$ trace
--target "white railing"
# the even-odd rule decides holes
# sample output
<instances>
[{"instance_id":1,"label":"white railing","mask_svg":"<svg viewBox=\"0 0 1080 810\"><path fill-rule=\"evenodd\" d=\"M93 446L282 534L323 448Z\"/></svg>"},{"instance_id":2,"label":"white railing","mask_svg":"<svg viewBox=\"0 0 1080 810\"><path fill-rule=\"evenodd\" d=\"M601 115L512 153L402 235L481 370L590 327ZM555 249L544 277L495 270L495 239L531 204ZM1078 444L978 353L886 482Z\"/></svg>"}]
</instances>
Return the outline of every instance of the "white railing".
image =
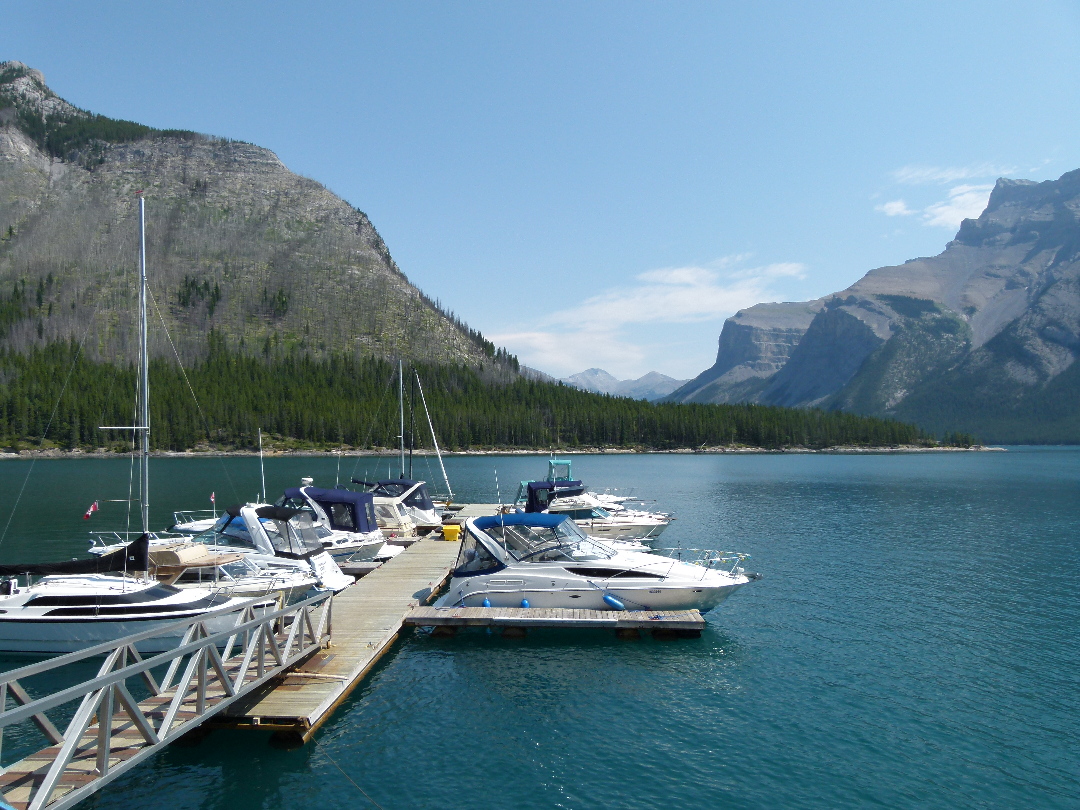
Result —
<instances>
[{"instance_id":1,"label":"white railing","mask_svg":"<svg viewBox=\"0 0 1080 810\"><path fill-rule=\"evenodd\" d=\"M331 633L332 593L322 593L281 609L266 609L266 598L251 599L241 607L222 608L206 614L0 674L0 736L8 726L32 721L52 746L7 767L0 774L0 795L13 806L30 810L67 808L261 685L327 645ZM104 655L104 660L94 678L32 699L20 681L61 670ZM157 655L141 654L137 648L160 636L181 637L177 647ZM80 700L72 718L62 734L45 713ZM224 631L211 632L208 622L236 612L236 621ZM137 701L127 681L141 681L150 696ZM160 683L151 670L166 668ZM9 696L17 705L9 709Z\"/></svg>"}]
</instances>

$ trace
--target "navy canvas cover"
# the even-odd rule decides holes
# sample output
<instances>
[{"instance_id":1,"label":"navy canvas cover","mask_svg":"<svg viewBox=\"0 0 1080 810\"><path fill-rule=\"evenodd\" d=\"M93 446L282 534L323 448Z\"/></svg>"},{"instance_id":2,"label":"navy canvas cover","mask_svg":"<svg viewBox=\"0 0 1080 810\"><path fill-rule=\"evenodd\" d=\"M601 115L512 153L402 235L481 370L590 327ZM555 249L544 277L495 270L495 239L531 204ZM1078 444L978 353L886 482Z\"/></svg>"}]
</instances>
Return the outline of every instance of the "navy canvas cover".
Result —
<instances>
[{"instance_id":1,"label":"navy canvas cover","mask_svg":"<svg viewBox=\"0 0 1080 810\"><path fill-rule=\"evenodd\" d=\"M373 506L373 495L369 493L359 493L343 489L323 489L310 487L285 489L285 498L299 500L308 497L322 508L330 519L331 529L367 533L378 529ZM348 511L352 521L342 519L341 510L344 506Z\"/></svg>"},{"instance_id":2,"label":"navy canvas cover","mask_svg":"<svg viewBox=\"0 0 1080 810\"><path fill-rule=\"evenodd\" d=\"M557 482L545 481L528 482L527 489L526 513L542 512L546 509L549 502L558 498L580 495L584 492L586 486L580 481L561 481Z\"/></svg>"}]
</instances>

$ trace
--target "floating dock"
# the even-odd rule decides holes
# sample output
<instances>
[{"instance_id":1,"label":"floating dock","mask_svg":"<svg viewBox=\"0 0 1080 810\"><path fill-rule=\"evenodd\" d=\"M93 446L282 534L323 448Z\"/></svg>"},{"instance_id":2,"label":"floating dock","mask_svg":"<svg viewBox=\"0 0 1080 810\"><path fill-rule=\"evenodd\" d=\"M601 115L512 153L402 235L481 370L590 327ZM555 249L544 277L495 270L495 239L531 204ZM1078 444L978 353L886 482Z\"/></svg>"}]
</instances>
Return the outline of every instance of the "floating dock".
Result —
<instances>
[{"instance_id":1,"label":"floating dock","mask_svg":"<svg viewBox=\"0 0 1080 810\"><path fill-rule=\"evenodd\" d=\"M405 617L405 624L439 628L480 627L524 628L537 627L578 628L608 628L628 634L642 630L651 630L656 636L671 635L682 637L698 637L707 623L697 610L679 611L631 611L542 608L512 608L458 607L450 608L416 607Z\"/></svg>"},{"instance_id":2,"label":"floating dock","mask_svg":"<svg viewBox=\"0 0 1080 810\"><path fill-rule=\"evenodd\" d=\"M333 597L331 645L282 676L275 684L233 707L222 717L213 721L214 726L269 729L292 736L299 742L306 742L335 709L347 697L396 639L412 609L427 602L447 578L459 550L459 543L435 539L422 539L366 575L353 585Z\"/></svg>"}]
</instances>

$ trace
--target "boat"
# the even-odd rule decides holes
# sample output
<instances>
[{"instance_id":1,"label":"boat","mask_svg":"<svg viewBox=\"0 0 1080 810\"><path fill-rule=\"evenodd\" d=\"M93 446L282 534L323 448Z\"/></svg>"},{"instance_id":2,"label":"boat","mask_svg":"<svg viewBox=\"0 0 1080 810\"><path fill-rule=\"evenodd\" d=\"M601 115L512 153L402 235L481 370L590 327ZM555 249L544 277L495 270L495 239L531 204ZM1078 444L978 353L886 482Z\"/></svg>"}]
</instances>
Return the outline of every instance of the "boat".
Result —
<instances>
[{"instance_id":1,"label":"boat","mask_svg":"<svg viewBox=\"0 0 1080 810\"><path fill-rule=\"evenodd\" d=\"M139 382L135 425L119 428L133 431L141 438L139 498L142 532L134 542L115 548L112 553L86 559L53 563L29 563L0 566L0 577L9 577L0 584L0 651L35 652L68 652L197 616L216 609L235 606L238 611L250 602L205 588L182 589L162 584L148 575L150 546L148 486L149 434L148 367L146 312L145 204L140 192L139 203L140 260L139 315ZM167 649L179 640L178 635L153 638L144 645L147 650ZM230 612L209 620L215 630L229 627L238 617ZM19 576L26 576L25 584L20 585Z\"/></svg>"},{"instance_id":2,"label":"boat","mask_svg":"<svg viewBox=\"0 0 1080 810\"><path fill-rule=\"evenodd\" d=\"M352 482L367 487L367 493L373 497L374 510L378 524L389 536L410 537L424 535L442 527L442 517L426 489L426 482L403 478L397 479L383 479L373 483L354 478Z\"/></svg>"},{"instance_id":3,"label":"boat","mask_svg":"<svg viewBox=\"0 0 1080 810\"><path fill-rule=\"evenodd\" d=\"M200 543L215 553L242 553L261 566L270 567L277 565L296 566L313 571L320 586L337 592L354 582L354 578L343 573L320 541L310 515L306 510L272 505L247 504L230 506L211 529L190 539L194 543Z\"/></svg>"},{"instance_id":4,"label":"boat","mask_svg":"<svg viewBox=\"0 0 1080 810\"><path fill-rule=\"evenodd\" d=\"M690 563L649 553L617 550L589 536L567 515L516 512L468 519L463 527L461 548L452 572L448 591L437 601L435 606L569 608L608 610L712 610L735 591L755 578L733 565L732 570Z\"/></svg>"},{"instance_id":5,"label":"boat","mask_svg":"<svg viewBox=\"0 0 1080 810\"><path fill-rule=\"evenodd\" d=\"M160 583L149 575L149 535L145 533L132 543L104 556L56 563L29 563L0 565L0 577L7 577L0 585L0 652L64 653L74 651L143 631L166 627L179 620L196 617L216 609L234 607L238 611L250 601L206 588L183 589ZM140 650L155 652L175 647L186 627L155 638L139 645ZM227 613L208 620L214 631L226 629L236 622L237 614ZM272 601L257 608L271 607Z\"/></svg>"},{"instance_id":6,"label":"boat","mask_svg":"<svg viewBox=\"0 0 1080 810\"><path fill-rule=\"evenodd\" d=\"M305 510L311 517L316 535L326 550L335 561L370 561L379 557L387 542L377 522L373 496L369 493L359 493L343 489L325 489L314 487L312 478L303 478L300 487L289 488L274 505Z\"/></svg>"},{"instance_id":7,"label":"boat","mask_svg":"<svg viewBox=\"0 0 1080 810\"><path fill-rule=\"evenodd\" d=\"M271 566L261 567L246 554L212 551L200 543L184 542L170 545L153 547L149 552L151 572L159 582L180 588L208 588L212 591L240 597L277 596L287 603L310 592L317 587L318 578L312 572L301 567Z\"/></svg>"},{"instance_id":8,"label":"boat","mask_svg":"<svg viewBox=\"0 0 1080 810\"><path fill-rule=\"evenodd\" d=\"M667 527L672 519L670 515L639 510L629 510L620 505L613 509L611 504L603 502L593 493L587 492L584 482L572 478L571 461L553 458L549 460L547 478L541 481L520 481L514 507L528 513L547 512L567 515L581 526L587 534L605 540L616 542L633 542L658 537Z\"/></svg>"},{"instance_id":9,"label":"boat","mask_svg":"<svg viewBox=\"0 0 1080 810\"><path fill-rule=\"evenodd\" d=\"M217 521L219 516L216 510L178 510L173 512L173 523L168 532L189 536L199 534L211 528Z\"/></svg>"}]
</instances>

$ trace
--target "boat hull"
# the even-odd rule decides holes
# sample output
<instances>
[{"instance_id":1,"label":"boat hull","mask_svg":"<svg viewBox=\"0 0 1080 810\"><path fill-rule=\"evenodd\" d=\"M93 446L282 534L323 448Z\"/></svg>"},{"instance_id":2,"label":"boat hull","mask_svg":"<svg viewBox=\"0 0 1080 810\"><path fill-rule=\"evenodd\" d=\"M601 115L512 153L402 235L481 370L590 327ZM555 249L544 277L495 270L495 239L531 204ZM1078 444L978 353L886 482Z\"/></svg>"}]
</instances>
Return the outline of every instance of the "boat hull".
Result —
<instances>
[{"instance_id":1,"label":"boat hull","mask_svg":"<svg viewBox=\"0 0 1080 810\"><path fill-rule=\"evenodd\" d=\"M129 635L166 627L179 621L201 615L204 611L170 613L167 617L82 618L29 618L23 619L0 616L0 652L63 653L78 651L102 643L114 641ZM182 624L176 631L140 642L136 645L140 652L151 653L163 652L178 646L188 626ZM206 623L211 633L223 631L235 625L238 613L230 613L208 619Z\"/></svg>"}]
</instances>

